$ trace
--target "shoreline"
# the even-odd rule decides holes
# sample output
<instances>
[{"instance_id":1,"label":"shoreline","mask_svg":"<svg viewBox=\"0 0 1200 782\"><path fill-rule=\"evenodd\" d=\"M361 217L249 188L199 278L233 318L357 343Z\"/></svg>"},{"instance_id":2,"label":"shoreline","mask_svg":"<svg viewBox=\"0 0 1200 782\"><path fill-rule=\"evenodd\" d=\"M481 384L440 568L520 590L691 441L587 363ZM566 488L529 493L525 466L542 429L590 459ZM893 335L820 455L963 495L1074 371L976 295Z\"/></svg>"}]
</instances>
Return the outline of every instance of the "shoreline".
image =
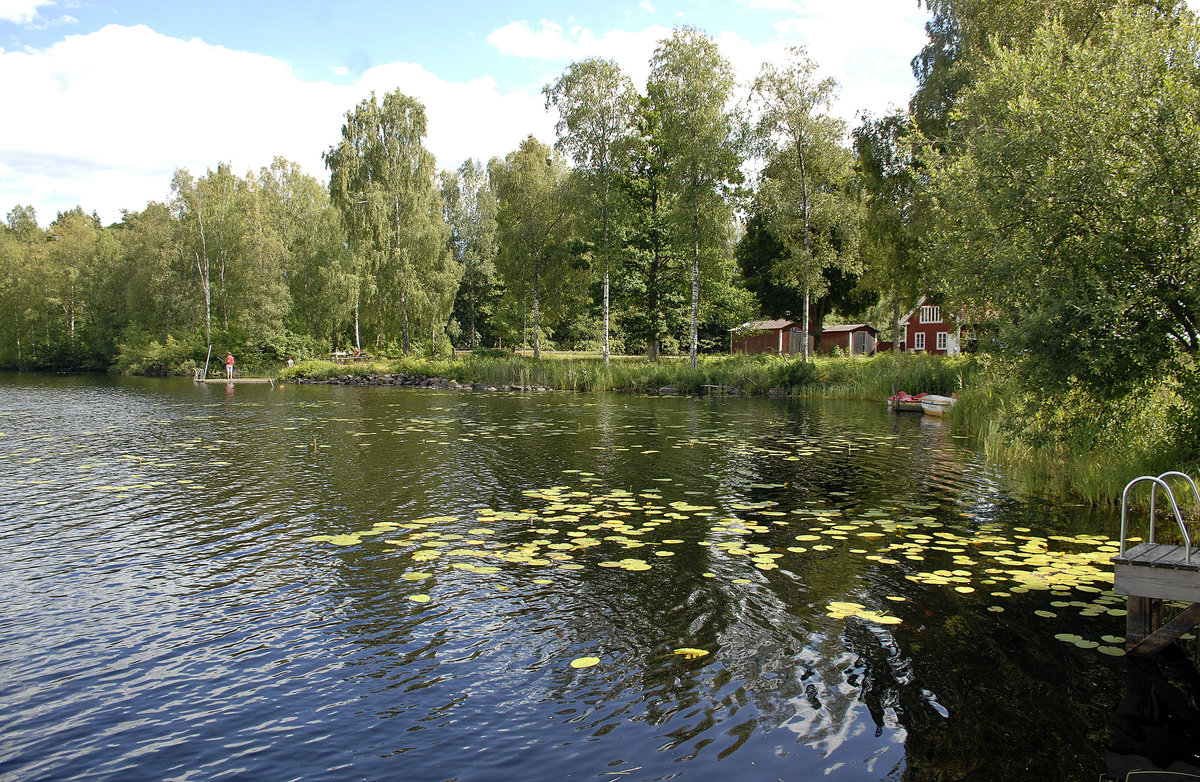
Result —
<instances>
[{"instance_id":1,"label":"shoreline","mask_svg":"<svg viewBox=\"0 0 1200 782\"><path fill-rule=\"evenodd\" d=\"M408 388L428 390L452 390L482 392L536 393L553 392L567 392L580 393L581 389L567 389L544 385L526 385L511 383L462 382L437 376L397 373L372 373L367 375L341 374L324 379L305 376L298 376L279 381L302 385L328 385ZM676 396L727 396L731 397L762 396L774 398L797 395L778 387L772 387L758 394L747 393L739 387L709 384L704 386L708 393L680 391L676 385L641 389L632 387L600 389L582 389L583 392L620 393L637 393L649 395Z\"/></svg>"}]
</instances>

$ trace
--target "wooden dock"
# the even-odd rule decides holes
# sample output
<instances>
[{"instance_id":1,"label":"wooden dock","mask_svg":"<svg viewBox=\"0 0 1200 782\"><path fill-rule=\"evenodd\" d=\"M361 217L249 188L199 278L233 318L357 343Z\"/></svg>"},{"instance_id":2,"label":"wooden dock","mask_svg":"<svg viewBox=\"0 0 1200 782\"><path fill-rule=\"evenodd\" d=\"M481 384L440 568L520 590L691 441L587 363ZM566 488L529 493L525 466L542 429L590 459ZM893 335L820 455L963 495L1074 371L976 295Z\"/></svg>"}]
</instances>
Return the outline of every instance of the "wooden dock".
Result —
<instances>
[{"instance_id":1,"label":"wooden dock","mask_svg":"<svg viewBox=\"0 0 1200 782\"><path fill-rule=\"evenodd\" d=\"M207 384L258 384L269 383L273 385L275 382L275 378L249 378L245 377L229 379L222 377L218 378L195 378L195 382Z\"/></svg>"},{"instance_id":2,"label":"wooden dock","mask_svg":"<svg viewBox=\"0 0 1200 782\"><path fill-rule=\"evenodd\" d=\"M1165 479L1174 477L1186 479L1200 505L1200 492L1191 478L1183 473L1169 472L1159 476L1143 476L1132 481L1126 487L1122 504L1121 551L1114 559L1114 591L1128 597L1126 629L1126 646L1128 654L1153 655L1160 652L1200 622L1200 547L1191 546L1191 537L1174 496ZM1142 481L1151 483L1149 540L1126 550L1128 498L1131 488ZM1157 493L1160 486L1168 500L1183 541L1182 546L1156 542L1155 509ZM1184 602L1191 604L1166 624L1162 624L1162 604L1163 600Z\"/></svg>"}]
</instances>

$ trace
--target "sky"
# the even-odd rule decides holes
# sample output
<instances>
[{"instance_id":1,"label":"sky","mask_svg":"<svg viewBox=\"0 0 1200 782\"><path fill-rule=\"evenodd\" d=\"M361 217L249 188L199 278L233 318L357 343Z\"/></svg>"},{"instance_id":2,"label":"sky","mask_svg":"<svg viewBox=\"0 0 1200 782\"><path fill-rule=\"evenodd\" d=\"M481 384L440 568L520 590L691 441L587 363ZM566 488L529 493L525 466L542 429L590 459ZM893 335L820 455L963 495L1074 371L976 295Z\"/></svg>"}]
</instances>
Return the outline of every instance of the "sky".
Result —
<instances>
[{"instance_id":1,"label":"sky","mask_svg":"<svg viewBox=\"0 0 1200 782\"><path fill-rule=\"evenodd\" d=\"M345 114L365 98L398 89L426 104L429 132L426 143L442 168L455 168L465 160L507 155L529 134L552 144L555 116L546 110L541 90L573 61L595 56L614 59L643 89L654 47L678 25L694 25L714 37L742 83L751 81L765 60L782 62L789 46L801 45L840 86L833 112L853 127L864 110L878 115L906 104L915 86L909 63L925 43L926 10L915 0L653 0L613 2L439 2L404 0L206 0L189 4L168 0L0 0L0 214L18 205L33 205L42 227L76 205L110 223L152 201L169 201L172 172L183 167L198 177L225 161L240 175L258 170L278 155L300 164L305 172L327 181L322 154L338 142Z\"/></svg>"}]
</instances>

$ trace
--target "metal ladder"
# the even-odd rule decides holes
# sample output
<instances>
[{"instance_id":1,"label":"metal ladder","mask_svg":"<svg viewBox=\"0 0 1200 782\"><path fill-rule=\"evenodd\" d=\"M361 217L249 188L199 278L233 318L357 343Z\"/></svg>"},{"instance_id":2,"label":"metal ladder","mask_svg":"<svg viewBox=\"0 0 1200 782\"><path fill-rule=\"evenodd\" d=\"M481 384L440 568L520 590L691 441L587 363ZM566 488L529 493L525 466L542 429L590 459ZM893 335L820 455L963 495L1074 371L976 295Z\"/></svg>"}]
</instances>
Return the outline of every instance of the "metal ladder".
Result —
<instances>
[{"instance_id":1,"label":"metal ladder","mask_svg":"<svg viewBox=\"0 0 1200 782\"><path fill-rule=\"evenodd\" d=\"M1175 497L1166 479L1171 478L1183 478L1190 486L1199 508L1200 506L1200 491L1195 480L1187 474L1179 471L1167 471L1158 476L1143 475L1131 480L1123 490L1122 503L1120 543L1120 557L1126 554L1127 517L1129 495L1134 486L1143 482L1151 482L1149 533L1148 544L1156 544L1156 504L1158 488L1161 486L1170 502L1170 506L1183 538L1185 551L1185 564L1191 565L1191 554L1192 542Z\"/></svg>"}]
</instances>

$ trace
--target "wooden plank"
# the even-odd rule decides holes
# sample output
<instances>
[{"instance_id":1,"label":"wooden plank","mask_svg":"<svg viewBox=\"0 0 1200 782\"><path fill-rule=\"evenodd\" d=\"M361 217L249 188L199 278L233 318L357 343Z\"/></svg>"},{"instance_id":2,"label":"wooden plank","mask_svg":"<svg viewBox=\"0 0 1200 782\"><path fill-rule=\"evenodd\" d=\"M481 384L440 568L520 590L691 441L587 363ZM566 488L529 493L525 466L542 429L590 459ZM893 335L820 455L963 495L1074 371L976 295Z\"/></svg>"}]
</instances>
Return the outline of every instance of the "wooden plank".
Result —
<instances>
[{"instance_id":1,"label":"wooden plank","mask_svg":"<svg viewBox=\"0 0 1200 782\"><path fill-rule=\"evenodd\" d=\"M274 383L274 378L235 378L231 380L224 378L208 378L204 379L197 379L196 382L208 384L223 384L232 383L237 384Z\"/></svg>"},{"instance_id":2,"label":"wooden plank","mask_svg":"<svg viewBox=\"0 0 1200 782\"><path fill-rule=\"evenodd\" d=\"M1149 565L1164 557L1169 556L1175 547L1164 544L1142 543L1132 549L1127 550L1124 556L1119 555L1114 558L1114 562L1124 562L1142 565Z\"/></svg>"},{"instance_id":3,"label":"wooden plank","mask_svg":"<svg viewBox=\"0 0 1200 782\"><path fill-rule=\"evenodd\" d=\"M1160 652L1200 622L1200 603L1193 603L1169 622L1163 625L1144 637L1128 648L1128 653L1133 654L1151 656ZM1127 633L1127 644L1130 639Z\"/></svg>"},{"instance_id":4,"label":"wooden plank","mask_svg":"<svg viewBox=\"0 0 1200 782\"><path fill-rule=\"evenodd\" d=\"M1117 562L1114 567L1115 574L1114 589L1118 593L1130 596L1175 600L1191 603L1200 602L1200 571L1165 567L1160 568Z\"/></svg>"},{"instance_id":5,"label":"wooden plank","mask_svg":"<svg viewBox=\"0 0 1200 782\"><path fill-rule=\"evenodd\" d=\"M1184 546L1173 547L1163 556L1150 563L1150 567L1160 568L1165 567L1200 571L1200 549L1192 548L1190 562L1185 562L1187 551Z\"/></svg>"}]
</instances>

